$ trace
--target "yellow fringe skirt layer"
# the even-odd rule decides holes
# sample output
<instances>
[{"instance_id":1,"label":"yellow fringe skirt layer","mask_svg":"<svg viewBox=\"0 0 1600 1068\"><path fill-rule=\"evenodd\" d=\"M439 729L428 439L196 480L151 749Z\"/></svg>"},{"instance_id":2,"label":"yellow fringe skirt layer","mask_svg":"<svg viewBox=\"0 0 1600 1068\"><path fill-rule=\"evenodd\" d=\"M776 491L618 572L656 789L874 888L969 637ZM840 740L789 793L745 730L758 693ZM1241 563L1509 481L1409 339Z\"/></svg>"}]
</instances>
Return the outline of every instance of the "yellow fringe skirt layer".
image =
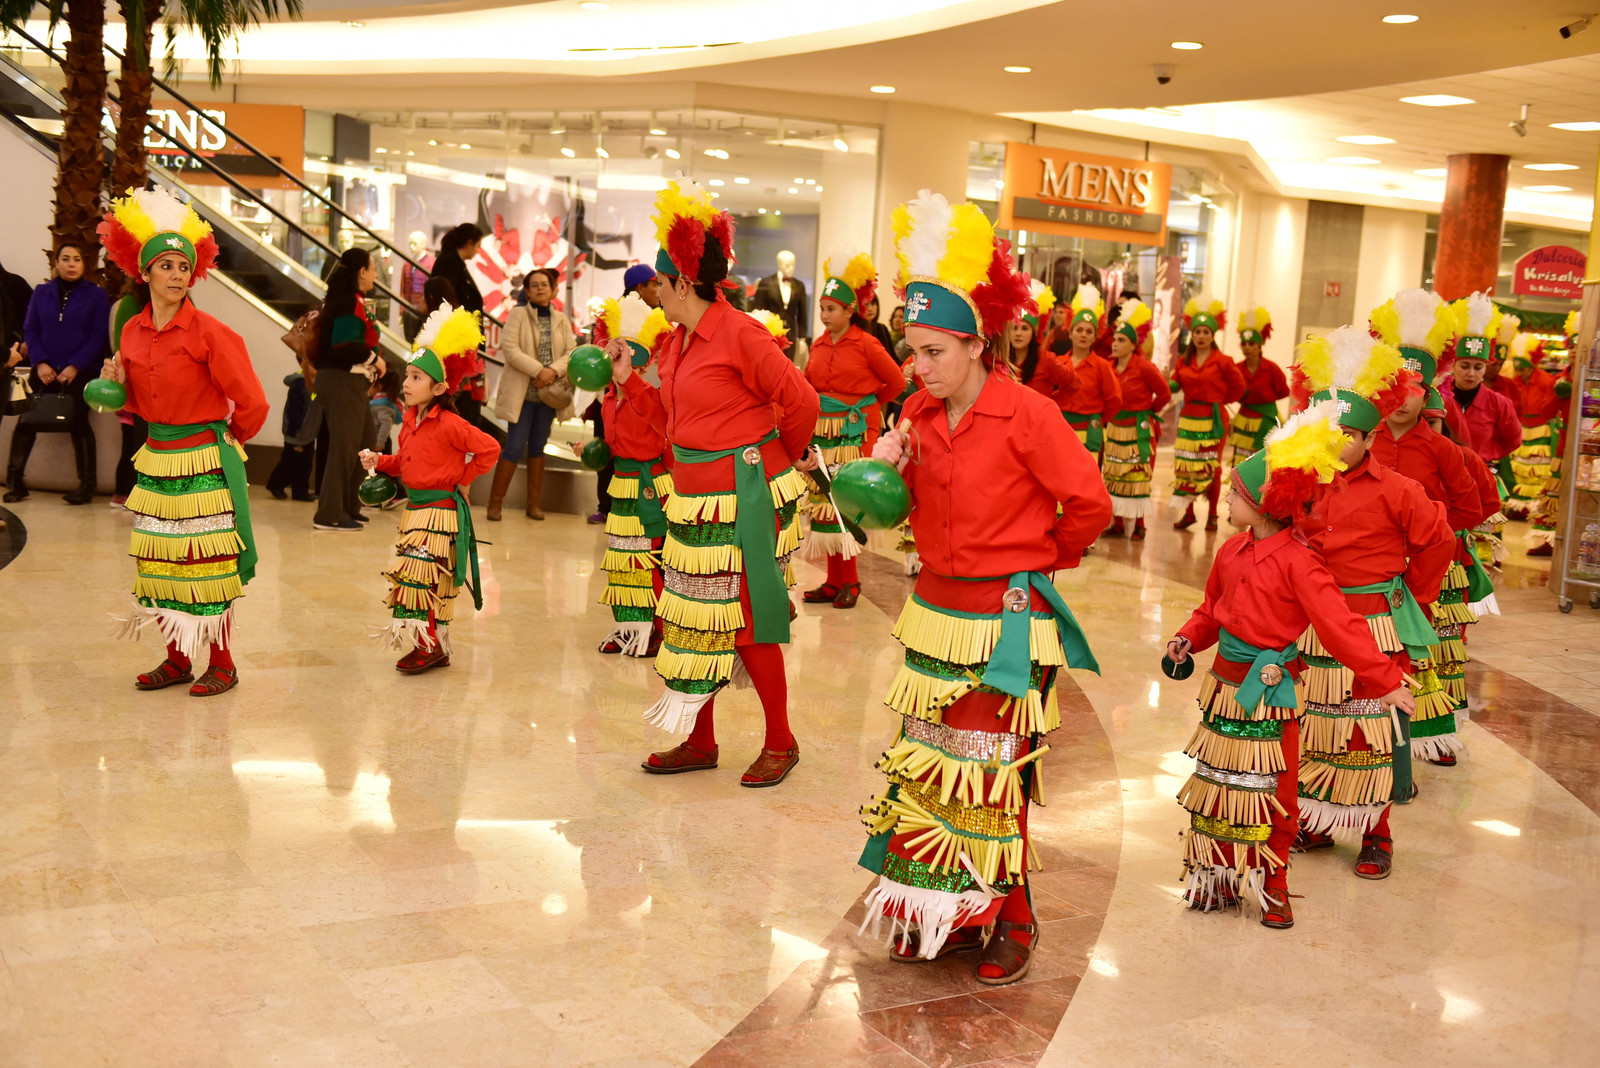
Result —
<instances>
[{"instance_id":1,"label":"yellow fringe skirt layer","mask_svg":"<svg viewBox=\"0 0 1600 1068\"><path fill-rule=\"evenodd\" d=\"M432 611L437 623L443 625L452 622L455 600L459 590L454 581L455 539L459 527L454 507L402 508L394 558L384 575L391 585L385 603L397 618Z\"/></svg>"},{"instance_id":2,"label":"yellow fringe skirt layer","mask_svg":"<svg viewBox=\"0 0 1600 1068\"><path fill-rule=\"evenodd\" d=\"M618 473L612 478L607 491L610 496L616 499L635 500L639 498L639 478L631 473ZM658 499L665 501L669 500L675 490L671 472L667 471L654 475L653 484Z\"/></svg>"},{"instance_id":3,"label":"yellow fringe skirt layer","mask_svg":"<svg viewBox=\"0 0 1600 1068\"><path fill-rule=\"evenodd\" d=\"M1202 717L1208 720L1217 717L1240 721L1288 720L1296 718L1298 705L1304 698L1297 683L1297 705L1293 707L1272 706L1262 701L1253 712L1248 712L1236 700L1238 685L1221 679L1211 670L1202 680L1200 692L1197 699Z\"/></svg>"},{"instance_id":4,"label":"yellow fringe skirt layer","mask_svg":"<svg viewBox=\"0 0 1600 1068\"><path fill-rule=\"evenodd\" d=\"M989 806L974 807L940 801L935 788L918 782L902 782L892 797L885 794L862 810L870 834L913 834L903 845L911 859L933 868L959 869L969 864L977 878L990 885L998 881L1021 882L1026 878L1026 867L1041 868L1033 850L1028 850L1016 815Z\"/></svg>"},{"instance_id":5,"label":"yellow fringe skirt layer","mask_svg":"<svg viewBox=\"0 0 1600 1068\"><path fill-rule=\"evenodd\" d=\"M907 649L941 660L964 664L987 664L1001 634L1001 615L972 618L948 614L914 596L908 598L892 633ZM1030 658L1035 665L1050 667L1066 667L1066 658L1054 617L1046 613L1032 612L1030 622Z\"/></svg>"}]
</instances>

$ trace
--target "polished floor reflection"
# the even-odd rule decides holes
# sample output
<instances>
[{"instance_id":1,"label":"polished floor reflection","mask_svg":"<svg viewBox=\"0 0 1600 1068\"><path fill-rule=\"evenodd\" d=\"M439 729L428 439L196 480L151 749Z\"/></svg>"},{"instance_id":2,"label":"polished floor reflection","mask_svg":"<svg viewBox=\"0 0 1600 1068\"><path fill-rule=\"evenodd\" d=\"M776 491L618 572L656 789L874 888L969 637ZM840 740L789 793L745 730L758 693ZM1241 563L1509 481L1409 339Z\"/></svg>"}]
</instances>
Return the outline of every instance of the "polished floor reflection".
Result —
<instances>
[{"instance_id":1,"label":"polished floor reflection","mask_svg":"<svg viewBox=\"0 0 1600 1068\"><path fill-rule=\"evenodd\" d=\"M1157 646L1196 602L1217 535L1177 534L1158 519L1147 543L1104 545L1058 583L1089 632L1106 673L1074 677L1035 829L1046 871L1036 881L1042 947L1027 984L980 989L962 959L897 966L856 930L868 874L853 865L862 841L854 810L879 784L872 766L894 726L879 701L898 659L887 630L908 585L886 553L866 562L867 595L856 610L802 609L788 665L802 765L775 791L741 790L737 776L761 743L759 710L748 692L719 703L722 770L660 779L639 773L639 757L667 741L638 718L658 684L647 663L599 657L598 532L571 515L486 526L486 610L457 622L453 668L408 680L375 645L392 518L378 513L363 534L313 533L305 505L255 500L263 568L240 605L240 688L216 700L134 692L130 678L159 659L159 649L109 639L129 581L124 514L39 498L16 507L27 543L0 573L0 609L9 621L0 668L0 1065L45 1065L974 1065L1383 1063L1419 1057L1462 1064L1592 1064L1600 968L1594 905L1600 878L1600 676L1593 675L1600 613L1557 614L1534 566L1514 565L1500 597L1507 615L1478 627L1477 706L1460 767L1420 771L1421 798L1396 818L1397 871L1385 884L1356 881L1347 850L1296 859L1296 928L1274 933L1232 917L1190 915L1177 906L1177 804L1194 693L1159 676Z\"/></svg>"}]
</instances>

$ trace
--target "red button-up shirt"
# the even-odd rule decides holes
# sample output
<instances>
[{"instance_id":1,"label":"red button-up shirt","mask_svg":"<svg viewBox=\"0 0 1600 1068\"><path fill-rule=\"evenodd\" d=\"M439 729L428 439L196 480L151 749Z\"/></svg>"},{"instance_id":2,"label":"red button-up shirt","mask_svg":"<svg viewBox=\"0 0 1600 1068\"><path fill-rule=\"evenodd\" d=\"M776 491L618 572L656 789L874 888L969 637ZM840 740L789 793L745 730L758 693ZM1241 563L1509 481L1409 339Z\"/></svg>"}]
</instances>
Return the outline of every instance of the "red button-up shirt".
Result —
<instances>
[{"instance_id":1,"label":"red button-up shirt","mask_svg":"<svg viewBox=\"0 0 1600 1068\"><path fill-rule=\"evenodd\" d=\"M1369 452L1372 460L1417 482L1431 499L1445 505L1447 521L1453 531L1473 527L1488 515L1481 510L1477 488L1456 444L1434 431L1424 422L1420 422L1397 439L1387 422L1380 424L1370 439Z\"/></svg>"},{"instance_id":2,"label":"red button-up shirt","mask_svg":"<svg viewBox=\"0 0 1600 1068\"><path fill-rule=\"evenodd\" d=\"M605 439L615 456L626 459L644 461L665 457L668 451L666 433L667 416L658 388L645 381L639 369L635 369L621 386L613 384L606 387L602 400L602 418L605 428Z\"/></svg>"},{"instance_id":3,"label":"red button-up shirt","mask_svg":"<svg viewBox=\"0 0 1600 1068\"><path fill-rule=\"evenodd\" d=\"M1322 490L1310 516L1296 521L1313 551L1324 560L1339 587L1353 587L1383 582L1401 574L1416 600L1423 605L1434 603L1454 552L1455 536L1447 521L1444 506L1430 499L1418 483L1366 457L1351 471L1338 475ZM1351 608L1365 616L1383 612L1385 599L1379 594L1349 595Z\"/></svg>"},{"instance_id":4,"label":"red button-up shirt","mask_svg":"<svg viewBox=\"0 0 1600 1068\"><path fill-rule=\"evenodd\" d=\"M1136 351L1129 359L1126 367L1115 371L1121 396L1121 410L1144 412L1163 410L1171 400L1171 390L1166 378L1149 359Z\"/></svg>"},{"instance_id":5,"label":"red button-up shirt","mask_svg":"<svg viewBox=\"0 0 1600 1068\"><path fill-rule=\"evenodd\" d=\"M1051 402L999 372L987 377L977 400L951 434L944 403L924 391L907 400L903 415L912 422L911 457L904 474L913 495L912 527L924 567L938 574L965 578L1007 576L1020 571L1048 571L1076 566L1084 549L1093 543L1111 519L1111 504L1096 462Z\"/></svg>"},{"instance_id":6,"label":"red button-up shirt","mask_svg":"<svg viewBox=\"0 0 1600 1068\"><path fill-rule=\"evenodd\" d=\"M852 324L836 343L826 330L811 343L804 375L819 394L826 393L841 401L852 404L869 395L876 396L877 404L869 405L865 411L869 440L881 426L881 411L879 406L895 399L905 387L906 379L895 360L873 336Z\"/></svg>"},{"instance_id":7,"label":"red button-up shirt","mask_svg":"<svg viewBox=\"0 0 1600 1068\"><path fill-rule=\"evenodd\" d=\"M1098 415L1108 421L1124 406L1116 372L1108 360L1092 352L1082 363L1074 361L1071 353L1060 355L1041 351L1040 364L1043 376L1054 389L1052 394L1059 411L1082 415ZM1036 373L1036 383L1040 376Z\"/></svg>"},{"instance_id":8,"label":"red button-up shirt","mask_svg":"<svg viewBox=\"0 0 1600 1068\"><path fill-rule=\"evenodd\" d=\"M1184 395L1185 403L1226 405L1237 402L1244 396L1246 386L1244 377L1236 363L1219 350L1213 349L1203 364L1196 365L1195 360L1186 356L1180 358L1172 374Z\"/></svg>"},{"instance_id":9,"label":"red button-up shirt","mask_svg":"<svg viewBox=\"0 0 1600 1068\"><path fill-rule=\"evenodd\" d=\"M1535 367L1525 379L1519 375L1515 380L1512 394L1522 426L1533 427L1547 424L1561 412L1562 403L1554 394L1555 376Z\"/></svg>"},{"instance_id":10,"label":"red button-up shirt","mask_svg":"<svg viewBox=\"0 0 1600 1068\"><path fill-rule=\"evenodd\" d=\"M1218 551L1207 580L1204 600L1177 633L1189 639L1197 652L1216 644L1221 629L1259 648L1281 649L1298 639L1312 623L1319 639L1340 663L1352 669L1365 684L1384 694L1402 684L1400 669L1378 648L1363 617L1355 614L1324 562L1314 554L1297 531L1287 528L1260 541L1248 530L1230 537Z\"/></svg>"},{"instance_id":11,"label":"red button-up shirt","mask_svg":"<svg viewBox=\"0 0 1600 1068\"><path fill-rule=\"evenodd\" d=\"M171 321L158 331L153 323L151 306L147 306L124 326L119 360L126 372L127 409L153 423L179 425L228 421L233 437L242 442L253 438L265 423L270 408L242 338L215 318L195 308L191 300L186 299Z\"/></svg>"},{"instance_id":12,"label":"red button-up shirt","mask_svg":"<svg viewBox=\"0 0 1600 1068\"><path fill-rule=\"evenodd\" d=\"M1494 390L1486 383L1480 386L1471 405L1463 408L1456 398L1452 387L1448 383L1442 392L1446 399L1447 419L1452 405L1456 410L1456 417L1475 451L1492 467L1521 446L1521 425L1514 403L1506 396Z\"/></svg>"},{"instance_id":13,"label":"red button-up shirt","mask_svg":"<svg viewBox=\"0 0 1600 1068\"><path fill-rule=\"evenodd\" d=\"M419 422L416 407L406 406L402 416L398 453L377 457L375 470L391 476L398 475L407 488L446 492L467 485L494 466L501 448L494 438L468 423L458 415L431 403Z\"/></svg>"},{"instance_id":14,"label":"red button-up shirt","mask_svg":"<svg viewBox=\"0 0 1600 1068\"><path fill-rule=\"evenodd\" d=\"M1496 479L1482 459L1471 448L1459 443L1454 444L1461 454L1465 465L1476 486L1481 518L1476 522L1480 523L1500 510L1501 502Z\"/></svg>"},{"instance_id":15,"label":"red button-up shirt","mask_svg":"<svg viewBox=\"0 0 1600 1068\"><path fill-rule=\"evenodd\" d=\"M706 451L720 451L755 444L777 429L780 436L762 448L764 471L772 477L806 453L820 410L818 395L763 325L719 299L708 308L692 332L679 324L666 341L661 358L661 397L667 413L667 438L671 445ZM708 463L674 467L676 489L685 493L730 492L734 486L734 457Z\"/></svg>"},{"instance_id":16,"label":"red button-up shirt","mask_svg":"<svg viewBox=\"0 0 1600 1068\"><path fill-rule=\"evenodd\" d=\"M1246 360L1242 358L1235 363L1245 383L1245 392L1240 399L1241 403L1258 404L1271 403L1288 397L1290 392L1283 369L1276 363L1263 357L1254 372L1249 371Z\"/></svg>"}]
</instances>

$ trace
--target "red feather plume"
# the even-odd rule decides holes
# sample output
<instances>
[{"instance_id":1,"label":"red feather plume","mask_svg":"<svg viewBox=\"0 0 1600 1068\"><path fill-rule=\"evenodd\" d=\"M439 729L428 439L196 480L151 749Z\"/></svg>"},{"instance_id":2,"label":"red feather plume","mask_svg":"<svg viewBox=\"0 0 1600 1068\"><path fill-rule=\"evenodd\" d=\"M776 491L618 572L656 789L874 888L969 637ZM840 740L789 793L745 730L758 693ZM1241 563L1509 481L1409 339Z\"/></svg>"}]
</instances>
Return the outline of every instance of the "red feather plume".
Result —
<instances>
[{"instance_id":1,"label":"red feather plume","mask_svg":"<svg viewBox=\"0 0 1600 1068\"><path fill-rule=\"evenodd\" d=\"M1378 410L1380 417L1386 419L1405 402L1413 385L1420 382L1420 376L1407 370L1400 370L1393 383L1372 397L1371 401Z\"/></svg>"},{"instance_id":2,"label":"red feather plume","mask_svg":"<svg viewBox=\"0 0 1600 1068\"><path fill-rule=\"evenodd\" d=\"M137 277L139 273L139 257L141 245L129 231L108 216L98 224L97 231L103 248L109 260L131 276Z\"/></svg>"},{"instance_id":3,"label":"red feather plume","mask_svg":"<svg viewBox=\"0 0 1600 1068\"><path fill-rule=\"evenodd\" d=\"M718 212L714 217L709 229L712 238L718 242L728 263L732 265L736 262L734 251L734 241L735 223L732 216L727 212Z\"/></svg>"},{"instance_id":4,"label":"red feather plume","mask_svg":"<svg viewBox=\"0 0 1600 1068\"><path fill-rule=\"evenodd\" d=\"M1269 321L1260 331L1263 341L1270 340L1273 330L1273 324Z\"/></svg>"},{"instance_id":5,"label":"red feather plume","mask_svg":"<svg viewBox=\"0 0 1600 1068\"><path fill-rule=\"evenodd\" d=\"M975 287L970 295L981 317L983 329L990 335L997 335L1018 315L1024 312L1036 312L1037 304L1032 296L1029 277L1016 271L1010 252L1010 243L1003 239L997 239L986 279Z\"/></svg>"},{"instance_id":6,"label":"red feather plume","mask_svg":"<svg viewBox=\"0 0 1600 1068\"><path fill-rule=\"evenodd\" d=\"M596 318L592 326L592 345L603 346L611 340L605 319L603 315Z\"/></svg>"},{"instance_id":7,"label":"red feather plume","mask_svg":"<svg viewBox=\"0 0 1600 1068\"><path fill-rule=\"evenodd\" d=\"M707 229L697 221L685 216L676 217L667 233L666 248L669 258L686 280L697 281L704 253Z\"/></svg>"},{"instance_id":8,"label":"red feather plume","mask_svg":"<svg viewBox=\"0 0 1600 1068\"><path fill-rule=\"evenodd\" d=\"M446 375L446 383L449 394L453 394L458 391L461 381L475 367L477 356L476 349L470 352L447 357L442 361Z\"/></svg>"},{"instance_id":9,"label":"red feather plume","mask_svg":"<svg viewBox=\"0 0 1600 1068\"><path fill-rule=\"evenodd\" d=\"M1436 373L1448 372L1455 361L1459 339L1452 339L1441 352L1436 365Z\"/></svg>"},{"instance_id":10,"label":"red feather plume","mask_svg":"<svg viewBox=\"0 0 1600 1068\"><path fill-rule=\"evenodd\" d=\"M1291 413L1302 411L1309 407L1311 397L1316 392L1309 380L1299 366L1291 366L1290 398L1291 402Z\"/></svg>"},{"instance_id":11,"label":"red feather plume","mask_svg":"<svg viewBox=\"0 0 1600 1068\"><path fill-rule=\"evenodd\" d=\"M877 289L877 280L873 279L863 285L855 291L856 301L856 307L858 311L871 299L875 296Z\"/></svg>"},{"instance_id":12,"label":"red feather plume","mask_svg":"<svg viewBox=\"0 0 1600 1068\"><path fill-rule=\"evenodd\" d=\"M1315 472L1287 466L1272 472L1263 490L1260 510L1265 515L1279 519L1292 519L1315 494L1318 484Z\"/></svg>"},{"instance_id":13,"label":"red feather plume","mask_svg":"<svg viewBox=\"0 0 1600 1068\"><path fill-rule=\"evenodd\" d=\"M217 262L219 255L219 250L214 235L209 233L195 245L196 257L191 278L191 285L203 279L209 271Z\"/></svg>"}]
</instances>

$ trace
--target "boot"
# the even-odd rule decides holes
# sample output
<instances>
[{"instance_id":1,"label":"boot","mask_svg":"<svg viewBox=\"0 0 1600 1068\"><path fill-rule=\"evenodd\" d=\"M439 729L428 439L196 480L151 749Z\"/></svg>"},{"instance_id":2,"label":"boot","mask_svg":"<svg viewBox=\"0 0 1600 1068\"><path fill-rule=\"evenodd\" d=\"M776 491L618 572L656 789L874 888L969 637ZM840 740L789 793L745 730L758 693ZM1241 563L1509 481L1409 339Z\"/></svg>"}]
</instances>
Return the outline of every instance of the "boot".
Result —
<instances>
[{"instance_id":1,"label":"boot","mask_svg":"<svg viewBox=\"0 0 1600 1068\"><path fill-rule=\"evenodd\" d=\"M12 503L27 500L30 495L24 476L27 463L34 440L34 434L30 431L15 428L8 461L7 480L8 491L3 496L4 503Z\"/></svg>"},{"instance_id":2,"label":"boot","mask_svg":"<svg viewBox=\"0 0 1600 1068\"><path fill-rule=\"evenodd\" d=\"M545 458L542 454L536 457L530 457L527 464L527 499L525 505L525 513L528 518L541 521L545 518L542 508L542 488L545 471Z\"/></svg>"},{"instance_id":3,"label":"boot","mask_svg":"<svg viewBox=\"0 0 1600 1068\"><path fill-rule=\"evenodd\" d=\"M27 500L30 494L24 479L24 469L19 466L12 466L8 469L7 480L8 491L3 496L4 503L12 503Z\"/></svg>"},{"instance_id":4,"label":"boot","mask_svg":"<svg viewBox=\"0 0 1600 1068\"><path fill-rule=\"evenodd\" d=\"M97 478L97 460L92 437L87 440L74 435L72 442L75 462L79 479L78 489L64 496L65 502L72 505L85 505L91 502L95 493Z\"/></svg>"},{"instance_id":5,"label":"boot","mask_svg":"<svg viewBox=\"0 0 1600 1068\"><path fill-rule=\"evenodd\" d=\"M495 468L487 507L486 518L490 521L500 521L502 517L503 500L518 467L517 462L503 459L498 461Z\"/></svg>"}]
</instances>

